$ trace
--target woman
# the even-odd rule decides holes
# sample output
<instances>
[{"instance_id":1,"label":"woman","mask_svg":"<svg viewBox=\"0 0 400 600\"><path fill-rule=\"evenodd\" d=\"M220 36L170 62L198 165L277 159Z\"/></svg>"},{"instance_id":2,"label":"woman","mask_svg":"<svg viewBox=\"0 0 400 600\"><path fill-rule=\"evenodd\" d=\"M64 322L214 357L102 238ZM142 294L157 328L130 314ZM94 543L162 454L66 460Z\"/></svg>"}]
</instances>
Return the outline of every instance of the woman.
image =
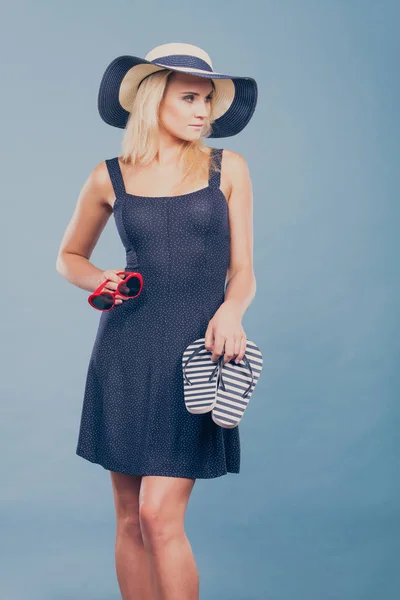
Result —
<instances>
[{"instance_id":1,"label":"woman","mask_svg":"<svg viewBox=\"0 0 400 600\"><path fill-rule=\"evenodd\" d=\"M116 570L123 600L196 599L199 593L198 575L191 547L184 530L184 515L196 478L211 478L240 471L240 444L238 427L226 429L215 424L208 414L191 414L184 408L181 355L189 343L203 336L215 362L224 353L224 364L232 359L242 360L246 349L246 336L240 320L254 297L256 288L253 266L252 190L247 164L240 154L204 145L203 138L235 135L248 123L256 107L257 91L255 80L214 73L209 55L195 45L172 43L155 47L144 59L126 56L113 60L102 77L98 102L100 114L108 124L125 129L121 156L102 162L93 169L81 191L74 214L64 236L58 255L57 271L71 283L92 293L105 280L105 290L114 291L125 276L120 271L138 271L143 277L143 289L135 299L117 295L113 309L102 312L88 369L77 450L78 455L110 471L116 512ZM126 268L102 271L88 260L112 212L126 253Z\"/></svg>"}]
</instances>

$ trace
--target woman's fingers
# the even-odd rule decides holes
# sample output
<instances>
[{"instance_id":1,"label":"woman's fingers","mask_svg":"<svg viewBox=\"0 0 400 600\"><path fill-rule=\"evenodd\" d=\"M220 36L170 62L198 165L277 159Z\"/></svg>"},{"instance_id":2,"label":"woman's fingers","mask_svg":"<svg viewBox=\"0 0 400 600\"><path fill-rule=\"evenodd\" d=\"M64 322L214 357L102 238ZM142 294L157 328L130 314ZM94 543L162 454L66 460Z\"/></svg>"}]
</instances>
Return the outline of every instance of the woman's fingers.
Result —
<instances>
[{"instance_id":1,"label":"woman's fingers","mask_svg":"<svg viewBox=\"0 0 400 600\"><path fill-rule=\"evenodd\" d=\"M108 280L104 288L103 289L107 288L110 292L111 291L115 292L119 283L124 280L124 269L117 269L113 270L108 270L103 272L103 277ZM115 304L121 304L123 300L128 300L129 298L124 297L119 294L116 294L115 299Z\"/></svg>"},{"instance_id":2,"label":"woman's fingers","mask_svg":"<svg viewBox=\"0 0 400 600\"><path fill-rule=\"evenodd\" d=\"M247 338L245 334L241 337L240 344L240 350L235 360L236 363L239 363L243 358L245 354L247 342Z\"/></svg>"}]
</instances>

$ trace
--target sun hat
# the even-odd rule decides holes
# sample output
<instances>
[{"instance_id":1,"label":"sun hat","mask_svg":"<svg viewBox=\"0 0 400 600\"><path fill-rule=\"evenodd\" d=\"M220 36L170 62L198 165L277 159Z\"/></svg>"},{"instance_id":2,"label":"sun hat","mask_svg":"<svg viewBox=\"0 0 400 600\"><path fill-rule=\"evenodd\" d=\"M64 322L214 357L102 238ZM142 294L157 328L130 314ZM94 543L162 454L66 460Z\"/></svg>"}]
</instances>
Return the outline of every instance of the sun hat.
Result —
<instances>
[{"instance_id":1,"label":"sun hat","mask_svg":"<svg viewBox=\"0 0 400 600\"><path fill-rule=\"evenodd\" d=\"M101 117L107 124L120 128L125 128L129 115L130 110L140 84L143 80L154 72L166 69L212 79L215 86L214 104L215 108L215 120L212 126L212 132L208 137L212 138L229 137L237 134L248 124L254 112L257 102L258 90L256 82L253 78L223 74L214 71L210 57L204 50L191 44L174 42L163 44L154 48L143 58L128 55L124 55L116 58L107 66L102 78L98 94L98 109Z\"/></svg>"}]
</instances>

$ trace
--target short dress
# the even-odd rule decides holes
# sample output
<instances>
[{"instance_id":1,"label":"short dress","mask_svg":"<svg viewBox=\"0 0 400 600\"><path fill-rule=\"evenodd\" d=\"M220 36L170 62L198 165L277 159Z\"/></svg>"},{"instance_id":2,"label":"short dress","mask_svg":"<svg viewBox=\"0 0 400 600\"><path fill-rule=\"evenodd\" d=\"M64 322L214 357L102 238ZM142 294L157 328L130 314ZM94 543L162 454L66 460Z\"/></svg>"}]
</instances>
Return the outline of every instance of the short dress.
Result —
<instances>
[{"instance_id":1,"label":"short dress","mask_svg":"<svg viewBox=\"0 0 400 600\"><path fill-rule=\"evenodd\" d=\"M182 355L186 347L198 338L204 337L210 320L224 300L230 253L230 237L228 205L220 186L220 172L210 168L208 186L196 191L177 196L161 197L137 196L126 192L118 158L105 160L115 194L113 213L117 229L126 253L126 271L140 271L143 277L143 290L137 298L124 301L108 312L99 313L99 323L88 366L76 454L111 471L141 476L151 475L192 478L213 478L240 471L240 446L239 425L232 429L219 427L212 419L211 413L193 414L186 409L183 386ZM223 149L211 148L216 164L221 168Z\"/></svg>"}]
</instances>

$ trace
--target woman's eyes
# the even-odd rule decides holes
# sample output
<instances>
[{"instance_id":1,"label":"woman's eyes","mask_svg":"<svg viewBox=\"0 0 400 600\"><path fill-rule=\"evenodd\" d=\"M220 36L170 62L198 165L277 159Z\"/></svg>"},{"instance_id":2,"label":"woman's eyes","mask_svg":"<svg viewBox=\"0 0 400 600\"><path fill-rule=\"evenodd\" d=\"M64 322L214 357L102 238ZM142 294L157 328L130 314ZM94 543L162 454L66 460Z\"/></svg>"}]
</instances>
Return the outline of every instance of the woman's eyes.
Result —
<instances>
[{"instance_id":1,"label":"woman's eyes","mask_svg":"<svg viewBox=\"0 0 400 600\"><path fill-rule=\"evenodd\" d=\"M194 95L188 95L184 97L185 100L189 98L194 99ZM207 97L206 100L210 101L209 102L211 101L211 97Z\"/></svg>"}]
</instances>

